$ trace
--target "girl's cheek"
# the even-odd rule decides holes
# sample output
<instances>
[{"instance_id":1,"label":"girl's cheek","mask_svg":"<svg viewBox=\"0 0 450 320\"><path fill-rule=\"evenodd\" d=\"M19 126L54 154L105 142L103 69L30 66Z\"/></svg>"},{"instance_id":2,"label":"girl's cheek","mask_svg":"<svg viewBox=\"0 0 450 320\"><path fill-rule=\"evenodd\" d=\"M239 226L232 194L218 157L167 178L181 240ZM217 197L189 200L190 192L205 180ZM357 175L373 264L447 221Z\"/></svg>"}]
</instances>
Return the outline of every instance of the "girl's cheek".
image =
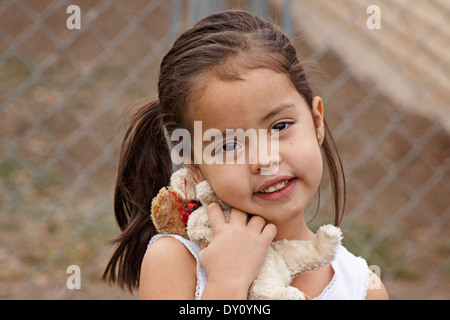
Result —
<instances>
[{"instance_id":1,"label":"girl's cheek","mask_svg":"<svg viewBox=\"0 0 450 320\"><path fill-rule=\"evenodd\" d=\"M317 176L320 179L322 175L323 167L323 161L322 156L320 150L317 145L312 147L302 144L304 145L298 145L294 150L291 145L291 151L289 157L294 168L299 171L298 174L302 177L311 179ZM283 158L280 160L288 160Z\"/></svg>"},{"instance_id":2,"label":"girl's cheek","mask_svg":"<svg viewBox=\"0 0 450 320\"><path fill-rule=\"evenodd\" d=\"M319 149L319 151L314 153L314 155L311 155L310 166L310 173L311 177L310 177L314 185L319 185L322 177L323 171L323 161L322 156Z\"/></svg>"}]
</instances>

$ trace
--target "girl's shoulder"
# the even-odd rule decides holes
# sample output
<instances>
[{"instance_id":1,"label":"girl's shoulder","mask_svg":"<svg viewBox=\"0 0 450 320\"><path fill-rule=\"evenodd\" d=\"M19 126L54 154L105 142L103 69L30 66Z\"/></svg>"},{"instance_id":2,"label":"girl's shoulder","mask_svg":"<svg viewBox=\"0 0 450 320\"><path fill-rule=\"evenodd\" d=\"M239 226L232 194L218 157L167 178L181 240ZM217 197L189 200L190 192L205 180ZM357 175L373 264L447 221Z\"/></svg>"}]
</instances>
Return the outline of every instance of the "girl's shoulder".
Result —
<instances>
[{"instance_id":1,"label":"girl's shoulder","mask_svg":"<svg viewBox=\"0 0 450 320\"><path fill-rule=\"evenodd\" d=\"M179 249L188 250L191 256L197 257L201 249L199 245L195 242L176 234L170 234L160 233L162 234L157 234L152 237L147 246L147 251L151 246L152 248L157 241L159 246L163 242L167 245L171 244Z\"/></svg>"},{"instance_id":2,"label":"girl's shoulder","mask_svg":"<svg viewBox=\"0 0 450 320\"><path fill-rule=\"evenodd\" d=\"M151 239L147 246L147 249L144 258L148 255L151 256L160 255L166 258L175 258L181 256L191 257L192 256L189 249L185 246L181 240L176 238L175 235L171 236L163 236L162 234L158 234Z\"/></svg>"}]
</instances>

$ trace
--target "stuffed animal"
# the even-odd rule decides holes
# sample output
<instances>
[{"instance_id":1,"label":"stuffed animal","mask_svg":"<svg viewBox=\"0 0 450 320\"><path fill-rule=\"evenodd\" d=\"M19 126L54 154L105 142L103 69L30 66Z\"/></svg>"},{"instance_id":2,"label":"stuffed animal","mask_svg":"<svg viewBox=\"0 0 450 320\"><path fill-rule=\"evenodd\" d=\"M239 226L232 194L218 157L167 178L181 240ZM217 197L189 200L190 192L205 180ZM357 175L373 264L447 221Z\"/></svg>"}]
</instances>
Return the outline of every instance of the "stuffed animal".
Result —
<instances>
[{"instance_id":1,"label":"stuffed animal","mask_svg":"<svg viewBox=\"0 0 450 320\"><path fill-rule=\"evenodd\" d=\"M342 239L342 234L339 228L331 225L323 225L316 233L313 240L308 241L296 240L284 240L272 242L270 246L264 263L259 274L250 287L248 295L249 300L304 300L309 299L305 294L290 284L295 276L302 272L319 269L330 264L334 258ZM162 188L152 202L152 208L151 217L156 228L159 233L177 234L196 242L204 249L212 240L212 233L207 216L206 208L209 203L216 202L220 204L228 222L231 207L218 198L209 184L206 180L196 184L192 176L186 168L182 168L172 174L169 186Z\"/></svg>"}]
</instances>

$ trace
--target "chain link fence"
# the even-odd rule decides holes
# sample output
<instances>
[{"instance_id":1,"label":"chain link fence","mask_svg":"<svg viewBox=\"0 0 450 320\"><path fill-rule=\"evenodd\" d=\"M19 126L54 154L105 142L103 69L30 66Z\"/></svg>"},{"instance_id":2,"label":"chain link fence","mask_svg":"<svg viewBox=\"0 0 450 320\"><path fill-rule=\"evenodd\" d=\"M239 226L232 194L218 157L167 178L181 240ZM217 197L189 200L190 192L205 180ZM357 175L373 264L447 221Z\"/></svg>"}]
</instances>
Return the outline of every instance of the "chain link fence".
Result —
<instances>
[{"instance_id":1,"label":"chain link fence","mask_svg":"<svg viewBox=\"0 0 450 320\"><path fill-rule=\"evenodd\" d=\"M133 299L137 296L107 286L100 278L111 251L107 242L118 234L112 211L112 197L120 142L124 129L123 113L125 106L135 99L155 95L159 62L179 34L200 18L212 12L229 8L241 8L256 12L278 23L296 43L300 56L317 62L322 73L311 73L312 83L325 101L326 113L343 159L348 187L348 203L342 226L345 234L344 244L353 252L366 258L371 265L377 265L392 299L448 299L450 284L449 201L450 117L449 109L450 23L450 4L445 0L415 1L315 1L293 0L289 1L119 0L44 0L40 1L0 0L0 297L4 299ZM327 190L311 227L331 221ZM68 5L77 5L81 10L81 29L68 29ZM81 289L69 289L67 267L77 265L81 272ZM370 5L377 5L380 10L379 30L371 27L377 20L376 11L366 11Z\"/></svg>"}]
</instances>

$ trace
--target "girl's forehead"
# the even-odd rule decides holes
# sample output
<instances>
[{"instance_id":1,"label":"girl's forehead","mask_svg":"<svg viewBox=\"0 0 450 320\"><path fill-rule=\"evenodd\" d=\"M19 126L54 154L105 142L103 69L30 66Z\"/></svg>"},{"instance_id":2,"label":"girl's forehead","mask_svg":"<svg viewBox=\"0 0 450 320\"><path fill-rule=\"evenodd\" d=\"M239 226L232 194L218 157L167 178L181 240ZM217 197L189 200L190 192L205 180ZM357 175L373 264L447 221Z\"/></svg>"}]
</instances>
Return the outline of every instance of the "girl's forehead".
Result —
<instances>
[{"instance_id":1,"label":"girl's forehead","mask_svg":"<svg viewBox=\"0 0 450 320\"><path fill-rule=\"evenodd\" d=\"M302 99L286 74L281 73L268 69L251 69L240 74L241 79L237 80L223 80L211 74L206 74L202 80L203 87L195 100L192 101L189 106L191 120L202 120L206 126L213 127L222 126L225 124L236 124L243 123L263 117L267 112L281 104L293 103L294 100Z\"/></svg>"}]
</instances>

